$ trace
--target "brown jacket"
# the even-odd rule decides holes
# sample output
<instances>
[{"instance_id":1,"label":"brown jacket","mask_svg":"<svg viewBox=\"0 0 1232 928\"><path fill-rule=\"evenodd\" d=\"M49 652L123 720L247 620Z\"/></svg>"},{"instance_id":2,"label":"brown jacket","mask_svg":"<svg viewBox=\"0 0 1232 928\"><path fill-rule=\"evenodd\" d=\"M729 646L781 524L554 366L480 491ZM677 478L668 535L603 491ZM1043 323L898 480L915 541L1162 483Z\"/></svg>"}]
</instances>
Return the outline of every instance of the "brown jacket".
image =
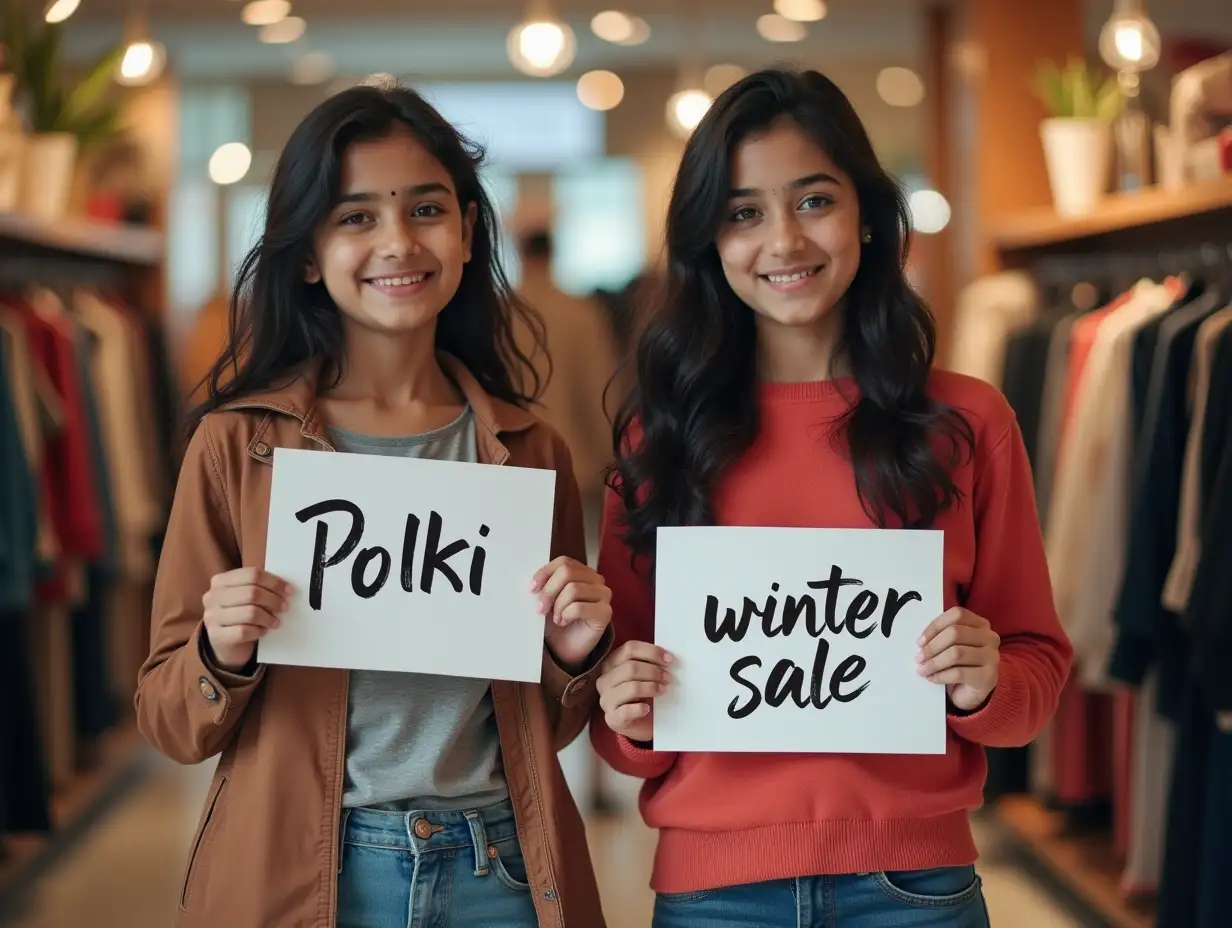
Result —
<instances>
[{"instance_id":1,"label":"brown jacket","mask_svg":"<svg viewBox=\"0 0 1232 928\"><path fill-rule=\"evenodd\" d=\"M224 673L205 661L202 650L202 597L215 573L264 563L273 448L329 449L328 439L314 410L315 376L305 375L287 388L244 399L206 417L192 439L181 472L154 591L151 653L140 675L136 704L139 729L165 756L192 765L221 752L184 877L178 925L217 928L329 928L335 922L349 673L344 670L262 665L251 678ZM492 690L504 765L539 924L545 928L601 928L604 924L582 822L559 768L556 752L582 732L595 702L594 668L612 641L609 630L588 672L572 678L545 651L541 685L493 681ZM558 475L551 554L585 560L582 514L568 450L558 435L528 412L488 396L459 363L441 359L474 410L481 463L555 469Z\"/></svg>"}]
</instances>

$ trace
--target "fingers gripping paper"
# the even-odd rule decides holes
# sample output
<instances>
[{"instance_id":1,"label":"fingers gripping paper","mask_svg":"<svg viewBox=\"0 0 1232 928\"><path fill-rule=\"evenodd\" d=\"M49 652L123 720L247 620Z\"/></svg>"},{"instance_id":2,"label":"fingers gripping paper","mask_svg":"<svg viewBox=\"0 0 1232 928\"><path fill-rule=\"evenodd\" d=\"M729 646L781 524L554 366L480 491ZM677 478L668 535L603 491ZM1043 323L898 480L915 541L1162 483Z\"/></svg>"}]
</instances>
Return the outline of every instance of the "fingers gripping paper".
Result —
<instances>
[{"instance_id":1,"label":"fingers gripping paper","mask_svg":"<svg viewBox=\"0 0 1232 928\"><path fill-rule=\"evenodd\" d=\"M654 739L656 749L678 751L882 753L921 754L944 753L946 737L944 688L916 674L917 637L942 611L943 546L941 532L737 527L659 529L656 568L655 642L676 656L669 691L655 700Z\"/></svg>"}]
</instances>

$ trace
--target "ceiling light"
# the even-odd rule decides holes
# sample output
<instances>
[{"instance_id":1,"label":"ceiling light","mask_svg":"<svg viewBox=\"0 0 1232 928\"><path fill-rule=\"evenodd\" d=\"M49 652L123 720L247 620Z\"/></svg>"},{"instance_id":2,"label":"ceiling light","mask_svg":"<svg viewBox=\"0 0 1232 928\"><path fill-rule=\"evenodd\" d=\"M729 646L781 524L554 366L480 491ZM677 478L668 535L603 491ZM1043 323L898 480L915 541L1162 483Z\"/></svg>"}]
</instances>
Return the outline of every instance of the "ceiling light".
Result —
<instances>
[{"instance_id":1,"label":"ceiling light","mask_svg":"<svg viewBox=\"0 0 1232 928\"><path fill-rule=\"evenodd\" d=\"M799 22L815 22L824 19L828 12L827 5L823 0L774 0L774 11L779 15L787 20Z\"/></svg>"},{"instance_id":2,"label":"ceiling light","mask_svg":"<svg viewBox=\"0 0 1232 928\"><path fill-rule=\"evenodd\" d=\"M922 81L913 70L903 67L886 67L879 72L876 79L877 92L884 102L892 106L901 107L912 107L918 105L925 97L925 89Z\"/></svg>"},{"instance_id":3,"label":"ceiling light","mask_svg":"<svg viewBox=\"0 0 1232 928\"><path fill-rule=\"evenodd\" d=\"M510 31L507 41L507 53L512 64L520 71L533 77L549 77L563 72L572 63L575 53L575 38L572 29L564 23L553 19L544 18L523 22Z\"/></svg>"},{"instance_id":4,"label":"ceiling light","mask_svg":"<svg viewBox=\"0 0 1232 928\"><path fill-rule=\"evenodd\" d=\"M807 37L807 27L801 23L789 20L777 14L772 13L760 16L757 21L757 31L767 41L778 43L786 43L800 41Z\"/></svg>"},{"instance_id":5,"label":"ceiling light","mask_svg":"<svg viewBox=\"0 0 1232 928\"><path fill-rule=\"evenodd\" d=\"M596 14L591 21L591 30L598 38L611 43L620 44L632 37L634 33L634 26L632 18L623 12L612 10L608 10Z\"/></svg>"},{"instance_id":6,"label":"ceiling light","mask_svg":"<svg viewBox=\"0 0 1232 928\"><path fill-rule=\"evenodd\" d=\"M635 46L643 44L650 38L651 30L649 25L646 20L640 17L630 17L630 21L632 26L632 32L627 38L617 43L623 46Z\"/></svg>"},{"instance_id":7,"label":"ceiling light","mask_svg":"<svg viewBox=\"0 0 1232 928\"><path fill-rule=\"evenodd\" d=\"M951 217L951 209L945 197L936 190L926 189L914 191L910 194L908 200L913 229L922 234L935 234L941 232L948 224Z\"/></svg>"},{"instance_id":8,"label":"ceiling light","mask_svg":"<svg viewBox=\"0 0 1232 928\"><path fill-rule=\"evenodd\" d=\"M160 75L165 65L165 50L161 44L146 39L129 42L126 48L116 76L117 83L127 86L138 86L152 82Z\"/></svg>"},{"instance_id":9,"label":"ceiling light","mask_svg":"<svg viewBox=\"0 0 1232 928\"><path fill-rule=\"evenodd\" d=\"M248 146L240 142L230 142L222 145L211 155L208 166L209 176L214 183L221 185L228 185L236 183L243 179L251 166L252 154Z\"/></svg>"},{"instance_id":10,"label":"ceiling light","mask_svg":"<svg viewBox=\"0 0 1232 928\"><path fill-rule=\"evenodd\" d=\"M267 44L288 44L298 41L306 32L306 21L300 16L289 16L276 23L272 23L261 27L259 34L260 41Z\"/></svg>"},{"instance_id":11,"label":"ceiling light","mask_svg":"<svg viewBox=\"0 0 1232 928\"><path fill-rule=\"evenodd\" d=\"M263 26L277 23L289 15L292 5L286 0L252 0L242 9L241 18L244 23L254 26Z\"/></svg>"},{"instance_id":12,"label":"ceiling light","mask_svg":"<svg viewBox=\"0 0 1232 928\"><path fill-rule=\"evenodd\" d=\"M613 109L622 101L624 94L624 86L619 76L608 70L594 70L581 75L577 82L576 89L578 100L592 110L605 111Z\"/></svg>"},{"instance_id":13,"label":"ceiling light","mask_svg":"<svg viewBox=\"0 0 1232 928\"><path fill-rule=\"evenodd\" d=\"M45 22L52 24L64 22L76 11L80 4L80 0L52 0L45 9L44 18Z\"/></svg>"},{"instance_id":14,"label":"ceiling light","mask_svg":"<svg viewBox=\"0 0 1232 928\"><path fill-rule=\"evenodd\" d=\"M700 122L708 111L713 101L709 94L700 89L690 88L677 92L668 100L666 110L669 127L680 137L687 137Z\"/></svg>"}]
</instances>

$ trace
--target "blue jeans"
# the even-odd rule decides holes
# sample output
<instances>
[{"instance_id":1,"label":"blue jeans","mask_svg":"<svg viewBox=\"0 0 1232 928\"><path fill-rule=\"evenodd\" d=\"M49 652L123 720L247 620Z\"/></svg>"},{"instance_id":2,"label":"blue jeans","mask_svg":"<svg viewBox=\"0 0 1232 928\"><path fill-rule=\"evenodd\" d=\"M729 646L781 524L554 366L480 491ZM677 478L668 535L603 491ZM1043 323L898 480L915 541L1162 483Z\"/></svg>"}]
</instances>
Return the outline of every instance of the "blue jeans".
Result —
<instances>
[{"instance_id":1,"label":"blue jeans","mask_svg":"<svg viewBox=\"0 0 1232 928\"><path fill-rule=\"evenodd\" d=\"M972 865L912 871L795 878L684 894L659 894L655 902L653 928L862 928L988 928L989 923L980 881Z\"/></svg>"},{"instance_id":2,"label":"blue jeans","mask_svg":"<svg viewBox=\"0 0 1232 928\"><path fill-rule=\"evenodd\" d=\"M335 928L460 928L478 925L499 925L505 928L537 928L538 923L510 804L505 802L474 810L443 812L390 812L366 809L343 810L343 844L338 885L338 915Z\"/></svg>"}]
</instances>

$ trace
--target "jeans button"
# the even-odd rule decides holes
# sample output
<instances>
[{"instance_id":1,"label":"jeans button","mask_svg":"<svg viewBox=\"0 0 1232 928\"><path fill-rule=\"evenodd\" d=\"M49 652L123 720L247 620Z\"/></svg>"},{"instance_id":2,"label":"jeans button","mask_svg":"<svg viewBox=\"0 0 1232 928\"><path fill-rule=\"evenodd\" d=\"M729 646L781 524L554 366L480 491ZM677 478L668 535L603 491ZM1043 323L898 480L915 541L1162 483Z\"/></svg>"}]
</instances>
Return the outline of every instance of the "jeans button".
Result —
<instances>
[{"instance_id":1,"label":"jeans button","mask_svg":"<svg viewBox=\"0 0 1232 928\"><path fill-rule=\"evenodd\" d=\"M432 836L433 832L432 826L428 820L424 818L418 818L414 824L414 832L420 838L426 840Z\"/></svg>"}]
</instances>

